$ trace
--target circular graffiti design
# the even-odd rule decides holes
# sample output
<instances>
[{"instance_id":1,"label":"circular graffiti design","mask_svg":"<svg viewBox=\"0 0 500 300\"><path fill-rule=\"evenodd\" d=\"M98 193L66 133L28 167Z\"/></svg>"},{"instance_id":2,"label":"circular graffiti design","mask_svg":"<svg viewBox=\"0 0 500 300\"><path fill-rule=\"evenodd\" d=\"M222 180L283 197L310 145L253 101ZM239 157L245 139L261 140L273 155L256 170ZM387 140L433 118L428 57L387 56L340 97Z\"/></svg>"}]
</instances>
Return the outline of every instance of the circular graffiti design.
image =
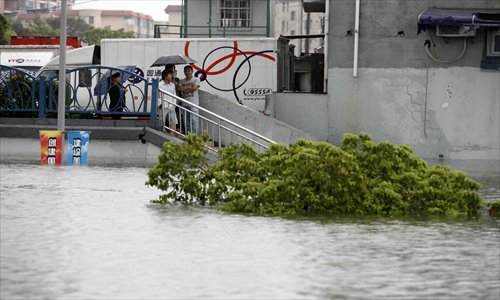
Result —
<instances>
[{"instance_id":1,"label":"circular graffiti design","mask_svg":"<svg viewBox=\"0 0 500 300\"><path fill-rule=\"evenodd\" d=\"M224 46L216 48L209 52L204 58L202 66L200 67L195 64L190 64L196 71L195 76L201 79L199 81L205 81L214 89L225 92L233 92L236 99L241 105L242 103L236 91L247 82L251 74L251 66L250 59L255 56L260 56L270 60L275 61L275 58L265 53L273 53L273 50L268 50L256 52L254 51L243 51L238 48L238 41L233 41L233 47L229 46ZM227 71L233 66L236 58L242 54L245 58L237 68L232 81L232 88L226 89L219 87L217 87L208 80L208 77L221 74ZM219 58L207 67L205 65L209 57L215 52L222 49L233 49L232 53ZM241 83L237 85L237 75L244 64L248 64L248 70L246 78ZM221 69L212 71L219 64L227 60L229 60L228 64ZM189 46L190 42L189 41L185 43L184 54L189 57Z\"/></svg>"},{"instance_id":2,"label":"circular graffiti design","mask_svg":"<svg viewBox=\"0 0 500 300\"><path fill-rule=\"evenodd\" d=\"M134 84L140 83L139 82L143 79L139 78L142 77L144 77L144 71L142 71L142 69L136 67L134 70L134 73L139 76L141 76L140 77L138 77L133 75L128 78L128 81Z\"/></svg>"}]
</instances>

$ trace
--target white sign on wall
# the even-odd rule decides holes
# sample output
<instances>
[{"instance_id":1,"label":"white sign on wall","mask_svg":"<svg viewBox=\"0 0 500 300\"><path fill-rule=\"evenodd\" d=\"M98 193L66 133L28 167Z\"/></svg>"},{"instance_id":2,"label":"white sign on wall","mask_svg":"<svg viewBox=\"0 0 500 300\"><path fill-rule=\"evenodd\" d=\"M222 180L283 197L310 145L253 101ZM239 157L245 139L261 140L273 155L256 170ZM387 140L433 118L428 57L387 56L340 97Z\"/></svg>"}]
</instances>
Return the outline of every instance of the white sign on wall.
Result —
<instances>
[{"instance_id":1,"label":"white sign on wall","mask_svg":"<svg viewBox=\"0 0 500 300\"><path fill-rule=\"evenodd\" d=\"M17 51L19 52L4 52L0 53L0 64L8 66L17 67L41 67L48 63L52 59L54 54L51 52L23 52Z\"/></svg>"}]
</instances>

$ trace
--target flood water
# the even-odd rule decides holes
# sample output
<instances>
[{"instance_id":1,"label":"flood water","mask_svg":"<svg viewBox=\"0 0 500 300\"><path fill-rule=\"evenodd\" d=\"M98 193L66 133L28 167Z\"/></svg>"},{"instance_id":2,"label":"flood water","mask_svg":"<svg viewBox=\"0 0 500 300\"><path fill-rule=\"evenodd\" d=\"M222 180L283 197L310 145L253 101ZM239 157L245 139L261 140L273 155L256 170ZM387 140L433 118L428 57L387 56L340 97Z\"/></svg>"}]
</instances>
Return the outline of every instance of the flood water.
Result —
<instances>
[{"instance_id":1,"label":"flood water","mask_svg":"<svg viewBox=\"0 0 500 300\"><path fill-rule=\"evenodd\" d=\"M289 218L228 214L205 208L164 207L149 204L149 200L158 196L160 191L145 186L147 167L42 167L32 164L2 163L0 169L0 299L166 299L170 298L293 299L500 299L500 221L486 216L471 220L316 217L312 218L301 217ZM499 174L477 174L486 184L482 192L487 199L499 198Z\"/></svg>"}]
</instances>

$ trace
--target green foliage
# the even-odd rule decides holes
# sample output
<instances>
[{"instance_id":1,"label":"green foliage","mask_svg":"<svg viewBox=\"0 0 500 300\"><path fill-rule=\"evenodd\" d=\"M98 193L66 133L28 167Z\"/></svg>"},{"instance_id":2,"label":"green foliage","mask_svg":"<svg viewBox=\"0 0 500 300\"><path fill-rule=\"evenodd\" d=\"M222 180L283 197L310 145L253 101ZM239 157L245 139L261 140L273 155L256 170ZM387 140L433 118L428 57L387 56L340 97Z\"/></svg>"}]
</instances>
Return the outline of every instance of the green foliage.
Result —
<instances>
[{"instance_id":1,"label":"green foliage","mask_svg":"<svg viewBox=\"0 0 500 300\"><path fill-rule=\"evenodd\" d=\"M493 216L500 217L500 200L496 200L488 203L487 206L489 209L490 215Z\"/></svg>"},{"instance_id":2,"label":"green foliage","mask_svg":"<svg viewBox=\"0 0 500 300\"><path fill-rule=\"evenodd\" d=\"M85 37L85 32L86 32L92 28L92 26L88 24L82 19L80 18L68 17L67 20L67 35L70 36L77 36L83 38ZM56 18L51 18L46 20L49 25L53 28L58 29L60 28L60 18L58 17L54 17Z\"/></svg>"},{"instance_id":3,"label":"green foliage","mask_svg":"<svg viewBox=\"0 0 500 300\"><path fill-rule=\"evenodd\" d=\"M0 45L6 45L10 44L10 37L16 33L12 30L12 25L9 19L7 19L4 15L0 15Z\"/></svg>"},{"instance_id":4,"label":"green foliage","mask_svg":"<svg viewBox=\"0 0 500 300\"><path fill-rule=\"evenodd\" d=\"M30 35L41 36L58 36L59 34L60 28L58 27L53 27L49 24L48 24L46 20L38 16L37 15L28 25L28 29L30 33Z\"/></svg>"},{"instance_id":5,"label":"green foliage","mask_svg":"<svg viewBox=\"0 0 500 300\"><path fill-rule=\"evenodd\" d=\"M327 143L302 140L288 146L274 145L262 154L247 144L227 146L220 154L220 160L211 166L202 155L206 151L203 145L209 137L188 135L184 144L165 143L157 165L149 171L147 184L168 192L152 202L164 204L179 202L185 204L216 205L224 211L267 214L299 214L306 213L402 216L400 215L442 215L453 216L478 214L483 202L476 192L481 186L460 171L454 171L442 166L428 167L425 161L413 155L412 149L406 145L397 145L386 142L374 143L368 134L345 134L340 148Z\"/></svg>"},{"instance_id":6,"label":"green foliage","mask_svg":"<svg viewBox=\"0 0 500 300\"><path fill-rule=\"evenodd\" d=\"M92 27L85 31L84 37L90 45L100 45L101 39L108 38L133 38L134 36L133 32L129 31L124 31L124 29L114 30L111 29L110 26L107 26L103 28L98 28Z\"/></svg>"},{"instance_id":7,"label":"green foliage","mask_svg":"<svg viewBox=\"0 0 500 300\"><path fill-rule=\"evenodd\" d=\"M21 21L16 19L17 20L12 20L12 28L15 33L15 35L20 36L31 35L30 29L24 26L22 22Z\"/></svg>"}]
</instances>

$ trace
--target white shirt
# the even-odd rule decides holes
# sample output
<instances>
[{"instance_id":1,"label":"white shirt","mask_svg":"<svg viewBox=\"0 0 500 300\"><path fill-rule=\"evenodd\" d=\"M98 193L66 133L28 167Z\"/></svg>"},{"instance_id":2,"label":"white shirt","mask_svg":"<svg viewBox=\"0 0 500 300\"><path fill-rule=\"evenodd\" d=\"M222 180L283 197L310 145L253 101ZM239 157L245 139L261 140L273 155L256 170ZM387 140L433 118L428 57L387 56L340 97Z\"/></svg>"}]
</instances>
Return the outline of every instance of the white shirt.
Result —
<instances>
[{"instance_id":1,"label":"white shirt","mask_svg":"<svg viewBox=\"0 0 500 300\"><path fill-rule=\"evenodd\" d=\"M185 100L189 101L194 104L199 105L199 98L198 89L194 90L196 91L190 92L182 92L182 95ZM185 86L197 85L199 88L200 83L200 79L193 76L189 81L185 78L181 80L180 79L179 85L184 87Z\"/></svg>"},{"instance_id":2,"label":"white shirt","mask_svg":"<svg viewBox=\"0 0 500 300\"><path fill-rule=\"evenodd\" d=\"M171 94L176 95L176 89L175 84L171 82L167 83L163 82L162 80L159 84L162 89L170 93ZM172 97L171 97L164 93L160 93L160 97L161 97L160 101L158 101L158 106L161 106L163 102L170 101L171 103L175 103L178 104L178 100ZM168 107L175 109L175 106L171 105L166 105L169 103L165 103L165 106Z\"/></svg>"}]
</instances>

